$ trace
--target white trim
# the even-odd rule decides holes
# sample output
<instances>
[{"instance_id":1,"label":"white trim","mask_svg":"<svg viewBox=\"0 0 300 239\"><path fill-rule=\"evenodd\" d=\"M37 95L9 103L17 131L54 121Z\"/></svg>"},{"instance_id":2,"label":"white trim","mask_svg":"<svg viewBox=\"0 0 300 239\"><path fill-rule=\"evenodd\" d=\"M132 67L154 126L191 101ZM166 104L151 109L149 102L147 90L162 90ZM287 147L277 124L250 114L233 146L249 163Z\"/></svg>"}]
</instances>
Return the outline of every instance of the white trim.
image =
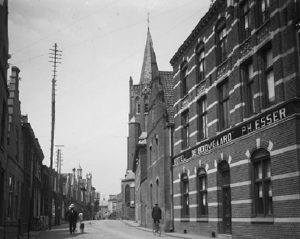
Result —
<instances>
[{"instance_id":1,"label":"white trim","mask_svg":"<svg viewBox=\"0 0 300 239\"><path fill-rule=\"evenodd\" d=\"M219 187L210 187L212 188L207 188L208 193L209 192L216 191L222 189Z\"/></svg>"},{"instance_id":2,"label":"white trim","mask_svg":"<svg viewBox=\"0 0 300 239\"><path fill-rule=\"evenodd\" d=\"M233 183L235 184L230 184L230 187L238 187L247 185L251 185L251 181L243 181L245 182Z\"/></svg>"},{"instance_id":3,"label":"white trim","mask_svg":"<svg viewBox=\"0 0 300 239\"><path fill-rule=\"evenodd\" d=\"M298 75L295 73L294 73L290 75L280 79L275 82L275 86L276 86L282 83L285 83L293 78L294 78Z\"/></svg>"},{"instance_id":4,"label":"white trim","mask_svg":"<svg viewBox=\"0 0 300 239\"><path fill-rule=\"evenodd\" d=\"M288 50L282 54L280 54L273 58L273 62L275 62L281 58L283 58L290 54L295 52L296 51L298 50L294 47L292 47L292 48Z\"/></svg>"},{"instance_id":5,"label":"white trim","mask_svg":"<svg viewBox=\"0 0 300 239\"><path fill-rule=\"evenodd\" d=\"M275 223L300 223L300 217L296 217L294 218L270 218L271 220L273 219ZM252 221L256 221L257 218L231 218L232 222L246 222L251 223ZM208 218L208 221L211 222L222 222L222 218ZM175 221L181 222L180 221L185 218L174 218L174 222ZM189 218L189 221L197 221L197 218ZM261 218L264 219L266 218Z\"/></svg>"},{"instance_id":6,"label":"white trim","mask_svg":"<svg viewBox=\"0 0 300 239\"><path fill-rule=\"evenodd\" d=\"M283 179L294 177L296 177L300 176L300 172L298 171L294 172L284 174L271 176L271 181L273 181Z\"/></svg>"},{"instance_id":7,"label":"white trim","mask_svg":"<svg viewBox=\"0 0 300 239\"><path fill-rule=\"evenodd\" d=\"M230 168L237 166L246 164L250 163L250 160L248 159L243 159L245 160L241 160L237 162L233 163L230 164Z\"/></svg>"},{"instance_id":8,"label":"white trim","mask_svg":"<svg viewBox=\"0 0 300 239\"><path fill-rule=\"evenodd\" d=\"M174 193L173 198L180 197L183 195L181 194L175 194Z\"/></svg>"},{"instance_id":9,"label":"white trim","mask_svg":"<svg viewBox=\"0 0 300 239\"><path fill-rule=\"evenodd\" d=\"M280 201L295 200L300 200L300 194L295 194L293 195L276 196L273 196L272 199L274 201Z\"/></svg>"},{"instance_id":10,"label":"white trim","mask_svg":"<svg viewBox=\"0 0 300 239\"><path fill-rule=\"evenodd\" d=\"M193 204L189 205L189 208L197 208L198 206L198 204Z\"/></svg>"},{"instance_id":11,"label":"white trim","mask_svg":"<svg viewBox=\"0 0 300 239\"><path fill-rule=\"evenodd\" d=\"M198 115L199 114L195 114L195 116L190 119L189 118L189 123L196 119L197 119Z\"/></svg>"},{"instance_id":12,"label":"white trim","mask_svg":"<svg viewBox=\"0 0 300 239\"><path fill-rule=\"evenodd\" d=\"M218 122L219 120L220 119L216 119L207 124L207 127L209 127Z\"/></svg>"},{"instance_id":13,"label":"white trim","mask_svg":"<svg viewBox=\"0 0 300 239\"><path fill-rule=\"evenodd\" d=\"M180 140L174 143L174 147L178 145L182 142L184 141L182 140Z\"/></svg>"},{"instance_id":14,"label":"white trim","mask_svg":"<svg viewBox=\"0 0 300 239\"><path fill-rule=\"evenodd\" d=\"M232 218L232 220L231 218L232 222L251 222L252 220L252 218Z\"/></svg>"},{"instance_id":15,"label":"white trim","mask_svg":"<svg viewBox=\"0 0 300 239\"><path fill-rule=\"evenodd\" d=\"M246 103L242 102L240 103L236 105L235 105L234 109L230 110L230 114L232 114L238 109L246 105L244 104Z\"/></svg>"},{"instance_id":16,"label":"white trim","mask_svg":"<svg viewBox=\"0 0 300 239\"><path fill-rule=\"evenodd\" d=\"M198 131L197 129L196 131L192 132L189 136L190 137L194 137L192 136L197 135Z\"/></svg>"},{"instance_id":17,"label":"white trim","mask_svg":"<svg viewBox=\"0 0 300 239\"><path fill-rule=\"evenodd\" d=\"M177 127L174 131L175 132L179 131L182 127L183 129L183 125L181 125Z\"/></svg>"},{"instance_id":18,"label":"white trim","mask_svg":"<svg viewBox=\"0 0 300 239\"><path fill-rule=\"evenodd\" d=\"M246 199L244 200L237 200L231 201L231 204L248 204L252 203L252 199Z\"/></svg>"},{"instance_id":19,"label":"white trim","mask_svg":"<svg viewBox=\"0 0 300 239\"><path fill-rule=\"evenodd\" d=\"M214 102L208 106L207 107L207 111L211 108L218 104L218 101L216 101Z\"/></svg>"},{"instance_id":20,"label":"white trim","mask_svg":"<svg viewBox=\"0 0 300 239\"><path fill-rule=\"evenodd\" d=\"M191 191L190 190L189 195L192 195L197 194L197 191Z\"/></svg>"},{"instance_id":21,"label":"white trim","mask_svg":"<svg viewBox=\"0 0 300 239\"><path fill-rule=\"evenodd\" d=\"M296 144L297 145L294 145L283 148L276 150L270 152L270 156L274 156L280 154L290 151L295 150L300 148L300 145Z\"/></svg>"},{"instance_id":22,"label":"white trim","mask_svg":"<svg viewBox=\"0 0 300 239\"><path fill-rule=\"evenodd\" d=\"M218 206L220 204L217 202L212 202L208 203L209 208L210 207L214 206Z\"/></svg>"},{"instance_id":23,"label":"white trim","mask_svg":"<svg viewBox=\"0 0 300 239\"><path fill-rule=\"evenodd\" d=\"M174 183L180 183L181 180L179 179L177 179L172 182ZM177 194L176 193L176 195L177 195Z\"/></svg>"},{"instance_id":24,"label":"white trim","mask_svg":"<svg viewBox=\"0 0 300 239\"><path fill-rule=\"evenodd\" d=\"M178 209L182 209L182 206L180 205L176 206L174 206L174 210Z\"/></svg>"},{"instance_id":25,"label":"white trim","mask_svg":"<svg viewBox=\"0 0 300 239\"><path fill-rule=\"evenodd\" d=\"M239 83L235 85L234 85L233 89L229 91L229 95L233 94L236 89L244 85L243 84L241 81L240 83Z\"/></svg>"},{"instance_id":26,"label":"white trim","mask_svg":"<svg viewBox=\"0 0 300 239\"><path fill-rule=\"evenodd\" d=\"M274 222L280 223L284 222L285 223L300 223L300 219L299 217L297 218L274 218Z\"/></svg>"},{"instance_id":27,"label":"white trim","mask_svg":"<svg viewBox=\"0 0 300 239\"><path fill-rule=\"evenodd\" d=\"M222 218L208 218L208 221L211 222L217 222L222 221Z\"/></svg>"}]
</instances>

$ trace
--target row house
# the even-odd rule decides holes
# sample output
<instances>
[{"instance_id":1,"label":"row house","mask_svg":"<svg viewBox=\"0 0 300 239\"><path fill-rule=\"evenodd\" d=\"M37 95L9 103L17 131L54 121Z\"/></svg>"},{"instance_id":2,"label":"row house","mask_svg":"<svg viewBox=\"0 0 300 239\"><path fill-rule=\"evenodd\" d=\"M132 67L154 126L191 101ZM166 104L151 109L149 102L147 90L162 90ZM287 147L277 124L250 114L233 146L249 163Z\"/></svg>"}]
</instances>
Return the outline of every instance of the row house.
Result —
<instances>
[{"instance_id":1,"label":"row house","mask_svg":"<svg viewBox=\"0 0 300 239\"><path fill-rule=\"evenodd\" d=\"M0 2L0 55L0 226L4 221L4 213L6 205L6 200L8 192L4 189L7 181L6 177L7 151L7 138L8 116L8 107L7 109L8 101L8 94L9 96L7 81L7 74L9 54L8 53L8 0L4 0Z\"/></svg>"},{"instance_id":2,"label":"row house","mask_svg":"<svg viewBox=\"0 0 300 239\"><path fill-rule=\"evenodd\" d=\"M216 0L175 54L170 61L174 74L174 98L175 120L173 169L174 227L176 231L223 238L300 238L299 224L300 220L299 205L300 201L299 144L299 99L300 95L299 60L299 19L300 1L239 0Z\"/></svg>"}]
</instances>

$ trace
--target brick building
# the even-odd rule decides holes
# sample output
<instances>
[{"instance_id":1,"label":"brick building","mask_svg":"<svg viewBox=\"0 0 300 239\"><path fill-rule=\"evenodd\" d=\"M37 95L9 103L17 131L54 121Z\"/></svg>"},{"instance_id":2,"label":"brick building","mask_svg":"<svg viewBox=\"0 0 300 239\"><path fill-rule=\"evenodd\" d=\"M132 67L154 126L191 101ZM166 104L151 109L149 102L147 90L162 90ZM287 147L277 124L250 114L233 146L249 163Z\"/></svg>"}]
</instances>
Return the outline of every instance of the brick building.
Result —
<instances>
[{"instance_id":1,"label":"brick building","mask_svg":"<svg viewBox=\"0 0 300 239\"><path fill-rule=\"evenodd\" d=\"M173 181L174 193L174 225L176 231L229 238L300 238L300 205L299 120L300 91L299 64L299 22L300 1L288 1L251 0L237 1L216 0L170 61L174 72L174 99L175 117Z\"/></svg>"},{"instance_id":2,"label":"brick building","mask_svg":"<svg viewBox=\"0 0 300 239\"><path fill-rule=\"evenodd\" d=\"M7 160L7 134L8 116L7 101L8 95L7 76L8 62L7 62L9 58L8 51L8 2L9 1L5 0L0 2L0 43L1 41L0 48L0 225L4 222L5 199L7 192L4 187L5 183L6 168Z\"/></svg>"}]
</instances>

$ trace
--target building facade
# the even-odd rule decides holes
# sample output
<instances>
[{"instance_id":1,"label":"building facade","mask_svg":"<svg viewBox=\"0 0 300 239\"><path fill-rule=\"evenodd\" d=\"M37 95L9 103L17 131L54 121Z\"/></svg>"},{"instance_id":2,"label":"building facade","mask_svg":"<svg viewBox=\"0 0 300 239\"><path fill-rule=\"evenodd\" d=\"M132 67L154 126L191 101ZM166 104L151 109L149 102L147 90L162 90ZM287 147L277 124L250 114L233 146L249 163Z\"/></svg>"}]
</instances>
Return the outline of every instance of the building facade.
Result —
<instances>
[{"instance_id":1,"label":"building facade","mask_svg":"<svg viewBox=\"0 0 300 239\"><path fill-rule=\"evenodd\" d=\"M299 98L300 94L299 61L299 17L300 1L276 1L258 0L233 1L218 0L213 3L208 11L170 61L174 72L174 98L175 120L173 170L174 204L174 221L175 231L230 238L300 238L300 214L299 207L300 199L299 152Z\"/></svg>"},{"instance_id":2,"label":"building facade","mask_svg":"<svg viewBox=\"0 0 300 239\"><path fill-rule=\"evenodd\" d=\"M7 191L5 190L6 180L7 149L7 137L8 115L8 107L7 109L8 94L7 77L8 61L9 57L8 52L8 2L9 1L5 0L0 2L0 43L1 41L0 48L0 121L0 181L0 224L4 223L4 214L6 203Z\"/></svg>"}]
</instances>

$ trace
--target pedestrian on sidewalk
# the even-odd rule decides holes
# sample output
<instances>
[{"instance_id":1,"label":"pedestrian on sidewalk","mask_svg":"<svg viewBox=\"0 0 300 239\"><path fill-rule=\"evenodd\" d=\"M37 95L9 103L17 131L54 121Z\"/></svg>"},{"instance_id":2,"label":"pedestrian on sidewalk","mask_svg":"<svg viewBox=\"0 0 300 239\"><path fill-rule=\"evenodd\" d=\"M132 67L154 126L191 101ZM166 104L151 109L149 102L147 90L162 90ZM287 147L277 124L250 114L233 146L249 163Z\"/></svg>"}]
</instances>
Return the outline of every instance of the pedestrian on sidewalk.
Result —
<instances>
[{"instance_id":1,"label":"pedestrian on sidewalk","mask_svg":"<svg viewBox=\"0 0 300 239\"><path fill-rule=\"evenodd\" d=\"M69 220L69 226L70 234L75 234L76 227L78 214L77 215L77 211L74 208L74 204L71 204L69 208L68 216Z\"/></svg>"},{"instance_id":2,"label":"pedestrian on sidewalk","mask_svg":"<svg viewBox=\"0 0 300 239\"><path fill-rule=\"evenodd\" d=\"M80 228L81 233L85 232L84 231L83 215L83 214L84 213L79 213L79 218L80 224L79 222Z\"/></svg>"}]
</instances>

